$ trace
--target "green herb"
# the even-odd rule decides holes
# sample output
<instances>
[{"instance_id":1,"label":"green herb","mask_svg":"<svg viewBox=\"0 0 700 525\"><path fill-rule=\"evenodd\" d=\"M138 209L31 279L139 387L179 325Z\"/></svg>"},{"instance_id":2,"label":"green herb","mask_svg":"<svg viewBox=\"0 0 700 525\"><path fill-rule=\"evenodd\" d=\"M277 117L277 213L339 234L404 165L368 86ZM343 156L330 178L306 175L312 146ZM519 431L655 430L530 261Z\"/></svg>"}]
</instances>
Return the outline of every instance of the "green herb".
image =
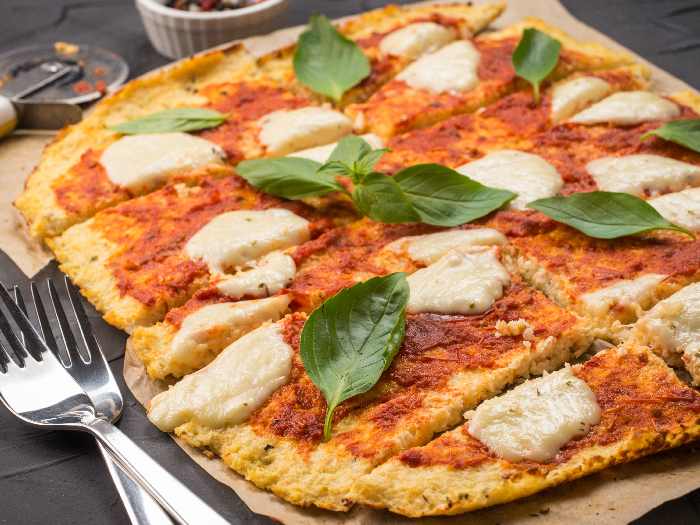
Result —
<instances>
[{"instance_id":1,"label":"green herb","mask_svg":"<svg viewBox=\"0 0 700 525\"><path fill-rule=\"evenodd\" d=\"M388 223L421 222L422 218L413 206L397 183L390 177L382 173L372 173L364 177L361 183L354 186L352 197L355 207L374 221Z\"/></svg>"},{"instance_id":2,"label":"green herb","mask_svg":"<svg viewBox=\"0 0 700 525\"><path fill-rule=\"evenodd\" d=\"M299 37L296 50L293 57L293 66L296 77L300 83L315 92L326 96L339 103L344 93L369 75L371 71L369 60L357 44L340 33L327 18L320 14L316 14L311 17L308 27Z\"/></svg>"},{"instance_id":3,"label":"green herb","mask_svg":"<svg viewBox=\"0 0 700 525\"><path fill-rule=\"evenodd\" d=\"M323 195L335 191L341 191L350 197L358 211L376 221L388 223L421 222L442 226L454 226L472 221L497 209L517 194L508 191L484 186L453 170L437 164L418 165L401 170L393 177L371 171L378 160L387 150L374 150L361 138L353 136L341 139L324 166L311 160L291 157L245 161L237 166L238 174L263 191L289 199L299 199ZM352 178L354 186L352 195L335 179L334 174Z\"/></svg>"},{"instance_id":4,"label":"green herb","mask_svg":"<svg viewBox=\"0 0 700 525\"><path fill-rule=\"evenodd\" d=\"M241 162L236 169L236 173L263 191L269 193L293 200L320 196L336 191L342 191L348 193L331 174L318 172L321 164L312 160L294 157L280 157L268 159L258 159Z\"/></svg>"},{"instance_id":5,"label":"green herb","mask_svg":"<svg viewBox=\"0 0 700 525\"><path fill-rule=\"evenodd\" d=\"M500 207L515 196L513 192L487 187L449 168L436 164L424 164L405 168L394 175L393 179L403 191L410 202L421 216L423 222L441 226L454 226L472 221L487 214Z\"/></svg>"},{"instance_id":6,"label":"green herb","mask_svg":"<svg viewBox=\"0 0 700 525\"><path fill-rule=\"evenodd\" d=\"M113 126L107 126L108 129L124 134L141 134L192 131L216 127L230 117L231 113L223 114L209 109L184 107L163 111Z\"/></svg>"},{"instance_id":7,"label":"green herb","mask_svg":"<svg viewBox=\"0 0 700 525\"><path fill-rule=\"evenodd\" d=\"M371 147L365 140L353 135L341 139L329 158L327 163L322 166L319 170L320 171L353 178L353 183L358 184L367 175L371 173L375 165L383 154L392 150L386 149L371 150Z\"/></svg>"},{"instance_id":8,"label":"green herb","mask_svg":"<svg viewBox=\"0 0 700 525\"><path fill-rule=\"evenodd\" d=\"M329 440L333 415L338 404L352 396L366 392L373 387L398 351L404 336L406 317L405 307L409 298L409 289L406 279L406 273L395 273L373 278L341 291L312 312L305 324L300 338L300 356L304 367L310 379L322 392L327 402L327 408L324 430L324 442Z\"/></svg>"},{"instance_id":9,"label":"green herb","mask_svg":"<svg viewBox=\"0 0 700 525\"><path fill-rule=\"evenodd\" d=\"M624 193L596 191L596 192L575 194L568 197L553 197L532 201L527 207L538 210L555 220L567 224L592 237L610 239L661 229L673 230L685 233L695 238L694 233L674 225L662 217L650 204L638 197Z\"/></svg>"},{"instance_id":10,"label":"green herb","mask_svg":"<svg viewBox=\"0 0 700 525\"><path fill-rule=\"evenodd\" d=\"M665 124L659 128L648 132L641 137L640 142L642 142L648 137L652 135L657 135L667 140L674 142L697 152L700 152L700 118L694 119L686 119L671 121Z\"/></svg>"},{"instance_id":11,"label":"green herb","mask_svg":"<svg viewBox=\"0 0 700 525\"><path fill-rule=\"evenodd\" d=\"M557 64L562 45L561 42L534 28L524 29L522 37L512 56L512 61L516 74L533 84L535 103L539 105L539 92L540 84L552 71Z\"/></svg>"}]
</instances>

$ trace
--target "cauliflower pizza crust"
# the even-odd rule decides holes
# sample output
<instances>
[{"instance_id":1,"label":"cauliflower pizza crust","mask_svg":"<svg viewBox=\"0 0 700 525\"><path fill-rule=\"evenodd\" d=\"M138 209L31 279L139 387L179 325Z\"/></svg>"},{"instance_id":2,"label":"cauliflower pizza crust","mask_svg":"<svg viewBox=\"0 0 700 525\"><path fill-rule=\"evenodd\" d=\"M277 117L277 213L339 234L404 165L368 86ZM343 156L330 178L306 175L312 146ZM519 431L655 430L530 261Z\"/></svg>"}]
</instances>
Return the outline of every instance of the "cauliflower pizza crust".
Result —
<instances>
[{"instance_id":1,"label":"cauliflower pizza crust","mask_svg":"<svg viewBox=\"0 0 700 525\"><path fill-rule=\"evenodd\" d=\"M337 27L370 58L371 75L346 93L338 105L300 85L291 68L294 45L253 60L242 44L208 53L132 82L108 98L83 122L66 128L48 148L16 202L34 237L46 240L67 274L110 323L132 334L129 344L152 377L174 386L156 404L183 391L192 378L213 378L238 344L274 329L290 356L290 373L240 421L210 424L186 406L170 430L255 483L294 504L346 511L356 502L411 516L454 514L512 500L577 477L699 438L700 395L677 380L669 366L686 367L700 384L700 341L670 337L667 330L694 331L693 307L700 274L700 242L677 232L655 232L606 241L589 237L526 207L534 190L561 196L613 187L649 200L662 214L700 232L700 154L654 136L640 143L641 135L673 119L699 118L700 98L691 92L651 95L650 72L625 53L608 50L599 43L580 42L532 17L498 31L478 35L506 6L449 4L437 6L389 7L363 14ZM424 276L453 260L485 253L502 269L501 293L481 313L417 313L408 308L405 337L398 353L372 390L342 402L335 411L329 442L321 442L327 403L302 366L298 341L308 314L339 291L372 277L407 271L416 302ZM338 193L295 202L263 193L235 174L242 160L293 154L321 145L328 149L343 136L373 132L373 148L389 148L374 170L390 175L418 163L440 163L490 186L515 191L518 197L474 223L447 229L418 223L384 224L359 217L348 198ZM531 376L554 371L582 354L596 337L621 344L567 370L590 388L602 411L601 420L567 441L550 460L507 460L471 434L469 418L515 384L533 385ZM109 156L126 137L104 128L163 110L187 106L232 113L220 126L179 136L178 140L207 145L198 163L181 163L142 187L114 182ZM514 73L510 58L525 28L536 28L563 42L559 63L542 85L540 104L534 104L532 88ZM661 113L639 109L636 122L626 115L593 119L601 104L618 96L642 99ZM334 123L322 132L298 131L291 115L302 115L301 122L321 113ZM424 68L431 64L460 64L460 75L442 76L444 90ZM449 295L453 288L428 281L428 295ZM250 226L253 232L244 245L231 248ZM282 241L269 236L288 223ZM274 132L265 126L281 117ZM651 164L651 175L636 167Z\"/></svg>"}]
</instances>

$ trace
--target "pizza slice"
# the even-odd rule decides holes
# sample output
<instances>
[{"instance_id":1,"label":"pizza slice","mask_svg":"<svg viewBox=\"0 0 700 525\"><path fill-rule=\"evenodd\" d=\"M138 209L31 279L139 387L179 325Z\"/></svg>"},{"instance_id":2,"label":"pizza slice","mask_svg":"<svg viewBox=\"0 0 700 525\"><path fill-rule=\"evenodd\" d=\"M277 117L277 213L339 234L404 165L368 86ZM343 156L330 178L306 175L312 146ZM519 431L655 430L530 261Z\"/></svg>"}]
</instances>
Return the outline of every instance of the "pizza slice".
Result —
<instances>
[{"instance_id":1,"label":"pizza slice","mask_svg":"<svg viewBox=\"0 0 700 525\"><path fill-rule=\"evenodd\" d=\"M574 72L618 67L635 63L627 53L609 51L601 44L592 42L580 43L537 19L528 18L523 21L499 31L472 39L453 42L433 53L423 56L404 70L362 104L349 105L344 111L354 122L358 130L375 133L383 137L389 137L415 129L425 128L455 115L472 112L526 86L527 82L517 76L511 62L511 57L525 28L535 28L560 40L563 45L558 64L549 77L549 81L557 81Z\"/></svg>"},{"instance_id":2,"label":"pizza slice","mask_svg":"<svg viewBox=\"0 0 700 525\"><path fill-rule=\"evenodd\" d=\"M410 63L426 53L434 51L454 40L468 38L482 30L506 8L504 3L475 6L464 4L449 4L405 7L394 5L364 13L338 26L340 33L358 44L370 61L371 72L369 76L345 93L339 106L344 107L351 103L363 102L378 89L390 80ZM258 65L265 74L299 95L318 102L330 102L324 97L299 84L294 74L292 59L297 46L293 44L258 59Z\"/></svg>"},{"instance_id":3,"label":"pizza slice","mask_svg":"<svg viewBox=\"0 0 700 525\"><path fill-rule=\"evenodd\" d=\"M372 389L341 404L335 412L330 441L322 443L326 404L318 388L308 379L299 356L299 339L306 317L298 312L274 324L263 326L238 339L205 368L187 377L152 401L148 417L163 430L172 431L191 444L221 457L226 464L260 487L268 488L292 503L345 511L351 506L347 498L353 483L384 461L410 447L426 443L435 434L459 422L461 412L494 395L518 377L553 369L589 345L586 323L509 274L500 262L499 247L479 247L454 249L408 277L411 289L404 341L392 363ZM244 379L236 370L248 377L246 362L256 362L255 377L271 378L270 382ZM423 245L426 254L433 253Z\"/></svg>"},{"instance_id":4,"label":"pizza slice","mask_svg":"<svg viewBox=\"0 0 700 525\"><path fill-rule=\"evenodd\" d=\"M503 235L492 229L466 226L449 230L416 223L390 225L363 219L347 226L329 230L315 239L282 252L272 252L249 270L212 279L209 287L198 291L182 306L169 311L164 320L155 325L136 328L129 344L152 377L162 379L169 375L180 377L204 367L234 341L264 322L277 320L286 309L308 313L342 289L372 277L398 271L414 272L445 255L450 249L478 246L502 246L506 240Z\"/></svg>"},{"instance_id":5,"label":"pizza slice","mask_svg":"<svg viewBox=\"0 0 700 525\"><path fill-rule=\"evenodd\" d=\"M346 224L355 218L355 211L347 201L335 195L314 200L315 207L301 201L287 201L261 192L236 175L217 180L204 179L196 186L174 185L104 210L88 221L70 228L60 236L47 240L63 270L111 324L130 332L137 326L149 325L162 320L169 309L181 305L198 289L206 286L211 276L248 268L268 253L302 243L339 224Z\"/></svg>"},{"instance_id":6,"label":"pizza slice","mask_svg":"<svg viewBox=\"0 0 700 525\"><path fill-rule=\"evenodd\" d=\"M385 142L392 151L384 155L375 167L377 171L392 174L408 166L424 163L437 163L454 169L491 152L506 149L515 149L529 137L542 132L614 92L645 89L651 73L641 65L621 68L574 73L542 91L539 105L534 105L532 89L526 89L509 95L475 112L455 116L425 129L416 130L392 137Z\"/></svg>"},{"instance_id":7,"label":"pizza slice","mask_svg":"<svg viewBox=\"0 0 700 525\"><path fill-rule=\"evenodd\" d=\"M623 346L602 351L585 364L566 368L519 386L507 393L482 404L474 411L466 414L469 422L422 447L410 449L380 466L356 482L350 494L350 500L413 517L460 513L514 500L615 465L698 439L700 435L700 394L684 385L666 365L646 348L630 342Z\"/></svg>"},{"instance_id":8,"label":"pizza slice","mask_svg":"<svg viewBox=\"0 0 700 525\"><path fill-rule=\"evenodd\" d=\"M134 197L146 194L170 182L195 184L202 177L221 178L232 174L231 167L243 160L267 156L279 156L336 141L352 132L352 122L341 113L330 108L313 105L269 80L261 76L188 87L195 95L198 107L215 110L230 117L214 128L190 133L179 132L127 135L104 129L98 135L101 140L89 139L80 144L84 151L78 161L62 173L57 171L48 176L41 169L31 176L26 191L14 202L27 219L35 236L54 236L70 226L90 218L97 212ZM106 126L120 123L133 117L156 112L163 107L177 107L180 103L175 92L172 97L157 90L147 97L136 85L123 95L107 99L101 107L99 123ZM88 127L96 123L89 120L76 126ZM158 80L166 85L175 83L168 78ZM151 86L147 78L138 82ZM35 186L34 179L44 181Z\"/></svg>"},{"instance_id":9,"label":"pizza slice","mask_svg":"<svg viewBox=\"0 0 700 525\"><path fill-rule=\"evenodd\" d=\"M512 238L504 250L506 264L514 273L561 305L568 307L582 316L590 315L598 337L618 342L625 339L630 324L655 304L683 287L700 280L700 242L678 232L654 232L608 240L596 239L563 225L558 225L552 231L533 236Z\"/></svg>"}]
</instances>

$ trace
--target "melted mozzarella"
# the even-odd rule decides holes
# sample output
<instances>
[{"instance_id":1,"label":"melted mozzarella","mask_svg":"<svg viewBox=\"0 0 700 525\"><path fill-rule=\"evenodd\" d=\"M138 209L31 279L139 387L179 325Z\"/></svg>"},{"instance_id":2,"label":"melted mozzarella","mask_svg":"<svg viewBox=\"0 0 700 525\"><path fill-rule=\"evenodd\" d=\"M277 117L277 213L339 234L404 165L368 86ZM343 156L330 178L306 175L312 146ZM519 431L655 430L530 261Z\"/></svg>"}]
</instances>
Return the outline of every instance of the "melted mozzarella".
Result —
<instances>
[{"instance_id":1,"label":"melted mozzarella","mask_svg":"<svg viewBox=\"0 0 700 525\"><path fill-rule=\"evenodd\" d=\"M700 188L692 188L679 192L666 194L648 201L664 218L676 225L695 232L700 232Z\"/></svg>"},{"instance_id":2,"label":"melted mozzarella","mask_svg":"<svg viewBox=\"0 0 700 525\"><path fill-rule=\"evenodd\" d=\"M380 41L379 48L384 55L403 56L411 60L417 59L427 53L431 53L443 47L456 39L457 33L455 29L446 27L432 22L420 22L411 24L388 34Z\"/></svg>"},{"instance_id":3,"label":"melted mozzarella","mask_svg":"<svg viewBox=\"0 0 700 525\"><path fill-rule=\"evenodd\" d=\"M474 411L468 426L469 433L506 460L513 462L528 460L541 462L554 458L562 447L575 436L588 434L590 426L600 422L601 410L595 395L587 384L573 375L573 369L568 367L537 379L529 381L498 397L484 402Z\"/></svg>"},{"instance_id":4,"label":"melted mozzarella","mask_svg":"<svg viewBox=\"0 0 700 525\"><path fill-rule=\"evenodd\" d=\"M224 273L225 269L232 267L240 268L249 265L270 252L301 244L309 240L308 221L285 209L270 209L262 211L234 211L222 214L214 218L188 241L184 248L185 253L192 259L202 259L207 263L212 273Z\"/></svg>"},{"instance_id":5,"label":"melted mozzarella","mask_svg":"<svg viewBox=\"0 0 700 525\"><path fill-rule=\"evenodd\" d=\"M636 125L644 122L677 118L680 114L680 108L674 103L646 91L633 91L616 93L606 98L587 109L570 118L569 122L581 123L587 125L592 125L600 123L612 123L616 125Z\"/></svg>"},{"instance_id":6,"label":"melted mozzarella","mask_svg":"<svg viewBox=\"0 0 700 525\"><path fill-rule=\"evenodd\" d=\"M245 295L256 297L268 297L276 294L285 286L291 283L296 271L296 266L294 261L288 254L274 253L264 257L256 267L247 271L239 272L216 283L216 287L221 293L237 299Z\"/></svg>"},{"instance_id":7,"label":"melted mozzarella","mask_svg":"<svg viewBox=\"0 0 700 525\"><path fill-rule=\"evenodd\" d=\"M594 77L581 77L555 85L552 93L552 108L551 119L552 123L559 123L607 96L612 92L612 87L608 83L601 79Z\"/></svg>"},{"instance_id":8,"label":"melted mozzarella","mask_svg":"<svg viewBox=\"0 0 700 525\"><path fill-rule=\"evenodd\" d=\"M511 150L504 150L489 154L480 159L458 167L456 171L480 183L490 187L508 190L519 194L505 205L503 209L514 210L524 210L527 204L537 199L554 196L563 188L563 180L553 166L537 155Z\"/></svg>"},{"instance_id":9,"label":"melted mozzarella","mask_svg":"<svg viewBox=\"0 0 700 525\"><path fill-rule=\"evenodd\" d=\"M607 315L612 307L618 306L628 309L640 310L644 308L652 298L657 287L667 276L658 274L647 274L634 279L623 279L607 287L581 295L581 302L586 312L597 317L603 317Z\"/></svg>"},{"instance_id":10,"label":"melted mozzarella","mask_svg":"<svg viewBox=\"0 0 700 525\"><path fill-rule=\"evenodd\" d=\"M498 231L490 228L480 228L471 230L456 230L418 236L403 237L387 245L385 249L398 253L405 253L413 260L424 265L428 266L436 262L452 249L474 246L503 246L507 241L506 237Z\"/></svg>"},{"instance_id":11,"label":"melted mozzarella","mask_svg":"<svg viewBox=\"0 0 700 525\"><path fill-rule=\"evenodd\" d=\"M641 195L648 191L652 194L662 190L679 191L689 186L694 186L700 184L700 167L673 159L654 155L641 154L618 157L606 157L589 162L586 166L586 170L591 174L599 188L605 191L620 192Z\"/></svg>"},{"instance_id":12,"label":"melted mozzarella","mask_svg":"<svg viewBox=\"0 0 700 525\"><path fill-rule=\"evenodd\" d=\"M196 373L187 376L169 390L154 397L150 404L149 419L162 430L169 432L189 421L195 421L209 428L216 429L243 422L251 412L261 405L280 387L287 383L291 374L293 349L285 342L279 326L273 324L261 327L238 340L231 345L208 366Z\"/></svg>"},{"instance_id":13,"label":"melted mozzarella","mask_svg":"<svg viewBox=\"0 0 700 525\"><path fill-rule=\"evenodd\" d=\"M684 352L688 350L700 351L700 282L688 286L655 305L638 323L639 327L643 328L657 348L661 350L666 356L673 352Z\"/></svg>"},{"instance_id":14,"label":"melted mozzarella","mask_svg":"<svg viewBox=\"0 0 700 525\"><path fill-rule=\"evenodd\" d=\"M504 286L511 283L511 277L492 249L472 248L461 250L452 250L431 266L417 271L407 278L410 289L410 296L406 309L408 313L471 314L480 314L490 310L494 301L502 297Z\"/></svg>"},{"instance_id":15,"label":"melted mozzarella","mask_svg":"<svg viewBox=\"0 0 700 525\"><path fill-rule=\"evenodd\" d=\"M261 118L259 122L260 129L259 136L260 141L266 148L267 156L282 156L298 151L335 142L350 134L352 130L352 121L342 113L326 107L311 106L293 110L281 110L275 111Z\"/></svg>"},{"instance_id":16,"label":"melted mozzarella","mask_svg":"<svg viewBox=\"0 0 700 525\"><path fill-rule=\"evenodd\" d=\"M175 362L197 368L201 367L202 359L202 354L206 354L211 342L221 340L222 344L235 340L266 322L278 320L285 315L292 296L283 295L264 299L207 305L186 317L171 343L169 360Z\"/></svg>"},{"instance_id":17,"label":"melted mozzarella","mask_svg":"<svg viewBox=\"0 0 700 525\"><path fill-rule=\"evenodd\" d=\"M435 53L425 55L410 65L395 78L403 81L412 88L437 93L455 92L462 93L474 88L480 82L477 73L480 60L480 54L476 48L470 41L460 40L447 45Z\"/></svg>"},{"instance_id":18,"label":"melted mozzarella","mask_svg":"<svg viewBox=\"0 0 700 525\"><path fill-rule=\"evenodd\" d=\"M318 162L323 163L327 162L331 154L337 145L337 141L335 143L308 149L289 154L288 156L306 158ZM368 143L373 150L384 148L386 146L382 138L375 134L370 133L359 136Z\"/></svg>"},{"instance_id":19,"label":"melted mozzarella","mask_svg":"<svg viewBox=\"0 0 700 525\"><path fill-rule=\"evenodd\" d=\"M217 145L207 140L186 133L172 132L170 133L144 134L125 136L107 147L101 155L100 161L111 181L115 184L128 189L135 194L141 194L150 191L166 182L171 177L211 164L223 164L227 161L224 151Z\"/></svg>"}]
</instances>

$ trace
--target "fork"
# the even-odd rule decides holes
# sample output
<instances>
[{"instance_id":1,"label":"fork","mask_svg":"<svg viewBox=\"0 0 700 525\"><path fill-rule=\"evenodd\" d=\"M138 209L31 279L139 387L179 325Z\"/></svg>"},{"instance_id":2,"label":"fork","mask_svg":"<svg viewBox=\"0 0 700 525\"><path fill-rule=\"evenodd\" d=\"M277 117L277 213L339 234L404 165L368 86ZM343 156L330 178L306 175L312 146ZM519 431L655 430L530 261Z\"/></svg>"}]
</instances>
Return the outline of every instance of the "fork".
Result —
<instances>
[{"instance_id":1,"label":"fork","mask_svg":"<svg viewBox=\"0 0 700 525\"><path fill-rule=\"evenodd\" d=\"M10 295L4 286L0 283L0 296L29 345L25 346L14 331L4 313L0 310L0 329L19 363L13 360L0 340L0 401L15 415L26 423L46 428L83 431L92 434L110 451L121 466L159 502L180 525L204 524L209 525L229 525L224 519L163 468L113 425L97 417L95 406L90 398L68 373ZM83 337L86 329L79 318L78 322ZM30 345L35 352L28 351Z\"/></svg>"},{"instance_id":2,"label":"fork","mask_svg":"<svg viewBox=\"0 0 700 525\"><path fill-rule=\"evenodd\" d=\"M61 335L66 344L68 359L67 364L60 354L38 290L34 282L30 282L32 297L43 340L49 347L71 376L88 395L95 406L98 417L108 422L114 422L120 418L123 405L121 394L102 352L98 341L93 331L76 290L66 276L65 283L75 316L78 320L89 361L85 361L77 351L77 345L61 303L60 299L51 279L48 279L48 288ZM98 441L98 447L106 463L130 519L133 525L173 525L166 513L145 490L128 477ZM27 317L27 309L18 286L14 290L15 301L22 311ZM21 339L25 344L25 334L21 331Z\"/></svg>"}]
</instances>

